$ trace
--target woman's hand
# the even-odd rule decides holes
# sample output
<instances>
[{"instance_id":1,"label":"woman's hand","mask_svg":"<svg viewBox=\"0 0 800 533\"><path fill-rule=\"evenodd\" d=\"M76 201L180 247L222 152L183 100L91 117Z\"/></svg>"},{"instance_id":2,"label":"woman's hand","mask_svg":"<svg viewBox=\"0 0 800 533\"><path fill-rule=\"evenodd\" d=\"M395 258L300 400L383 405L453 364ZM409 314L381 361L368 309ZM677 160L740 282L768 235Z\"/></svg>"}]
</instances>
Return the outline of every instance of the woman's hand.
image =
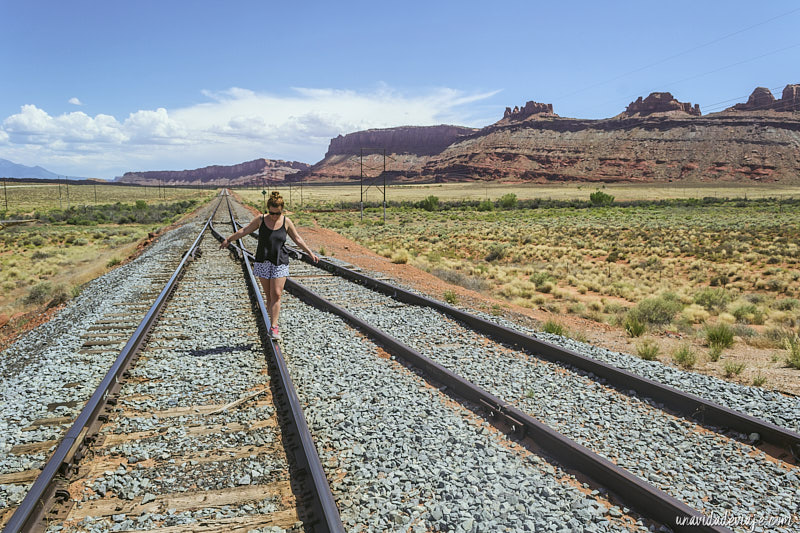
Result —
<instances>
[{"instance_id":1,"label":"woman's hand","mask_svg":"<svg viewBox=\"0 0 800 533\"><path fill-rule=\"evenodd\" d=\"M316 263L319 261L319 257L315 254L313 252L309 252L311 253L309 254L313 262Z\"/></svg>"},{"instance_id":2,"label":"woman's hand","mask_svg":"<svg viewBox=\"0 0 800 533\"><path fill-rule=\"evenodd\" d=\"M220 249L227 248L229 245L230 244L227 238L220 243Z\"/></svg>"}]
</instances>

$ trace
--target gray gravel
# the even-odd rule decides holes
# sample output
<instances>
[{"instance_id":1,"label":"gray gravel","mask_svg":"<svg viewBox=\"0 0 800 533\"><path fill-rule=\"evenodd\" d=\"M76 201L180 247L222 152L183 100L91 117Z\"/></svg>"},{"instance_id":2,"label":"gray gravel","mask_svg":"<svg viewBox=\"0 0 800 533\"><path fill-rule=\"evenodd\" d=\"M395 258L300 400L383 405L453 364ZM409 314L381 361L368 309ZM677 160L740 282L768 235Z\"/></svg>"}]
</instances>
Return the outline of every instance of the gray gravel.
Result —
<instances>
[{"instance_id":1,"label":"gray gravel","mask_svg":"<svg viewBox=\"0 0 800 533\"><path fill-rule=\"evenodd\" d=\"M517 447L485 422L394 361L379 356L376 348L337 318L314 309L286 295L282 310L284 352L313 433L347 531L618 531L626 529L613 516L622 516L624 510L610 507L564 481L571 478L560 469ZM641 524L636 530L647 531Z\"/></svg>"},{"instance_id":2,"label":"gray gravel","mask_svg":"<svg viewBox=\"0 0 800 533\"><path fill-rule=\"evenodd\" d=\"M38 468L44 464L50 452L18 456L9 453L14 445L59 439L72 423L55 426L44 426L35 431L21 431L37 419L59 417L76 417L99 383L163 285L162 278L171 275L202 226L196 220L162 235L136 259L86 284L79 296L68 303L53 319L25 335L0 354L0 474ZM19 503L27 492L29 485L0 485L0 509ZM119 342L106 346L92 346L92 350L102 350L102 353L81 352L82 345L89 340L113 340ZM94 331L104 319L133 324L129 328ZM119 313L127 313L127 317L108 317ZM208 217L208 207L200 211Z\"/></svg>"},{"instance_id":3,"label":"gray gravel","mask_svg":"<svg viewBox=\"0 0 800 533\"><path fill-rule=\"evenodd\" d=\"M138 432L148 432L144 437L96 448L93 458L117 461L122 465L90 477L78 504L113 497L147 503L174 493L227 489L289 481L289 469L269 392L264 395L266 403L259 403L257 398L218 414L202 414L202 406L227 404L259 389L269 389L269 376L248 294L238 266L208 234L201 244L202 255L190 264L175 293L167 305L128 381L121 389L115 417L101 429L101 435L110 439ZM268 514L285 509L280 497L265 495L265 499L257 502L211 507L180 512L168 509L131 515L122 513L107 517L89 517L63 531L149 530L160 525L185 525L188 529L201 521ZM188 408L172 415L163 411ZM285 531L277 526L263 531ZM49 531L57 531L60 524L54 524Z\"/></svg>"},{"instance_id":4,"label":"gray gravel","mask_svg":"<svg viewBox=\"0 0 800 533\"><path fill-rule=\"evenodd\" d=\"M663 413L648 401L618 393L580 374L487 340L430 309L407 306L339 278L302 280L322 294L448 368L520 408L576 441L590 448L691 506L709 513L762 514L776 517L790 512L800 517L800 469L773 462L753 447L713 433L699 431L695 424ZM695 375L684 372L684 382ZM743 387L739 394L749 390Z\"/></svg>"}]
</instances>

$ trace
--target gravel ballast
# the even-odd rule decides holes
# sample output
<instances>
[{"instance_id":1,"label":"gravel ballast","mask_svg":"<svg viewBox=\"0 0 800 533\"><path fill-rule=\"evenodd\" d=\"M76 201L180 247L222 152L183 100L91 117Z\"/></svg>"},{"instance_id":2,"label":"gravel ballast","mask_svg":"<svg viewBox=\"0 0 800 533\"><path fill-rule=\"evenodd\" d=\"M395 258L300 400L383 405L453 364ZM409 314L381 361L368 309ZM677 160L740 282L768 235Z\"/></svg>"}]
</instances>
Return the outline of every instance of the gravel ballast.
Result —
<instances>
[{"instance_id":1,"label":"gravel ballast","mask_svg":"<svg viewBox=\"0 0 800 533\"><path fill-rule=\"evenodd\" d=\"M529 413L574 440L586 446L693 507L708 513L760 514L769 516L800 515L800 470L783 463L777 464L752 446L702 429L689 421L671 416L652 406L650 401L622 394L594 381L584 374L539 359L488 340L431 309L408 306L337 277L302 279L306 285L444 366ZM691 379L692 373L684 373L684 379Z\"/></svg>"}]
</instances>

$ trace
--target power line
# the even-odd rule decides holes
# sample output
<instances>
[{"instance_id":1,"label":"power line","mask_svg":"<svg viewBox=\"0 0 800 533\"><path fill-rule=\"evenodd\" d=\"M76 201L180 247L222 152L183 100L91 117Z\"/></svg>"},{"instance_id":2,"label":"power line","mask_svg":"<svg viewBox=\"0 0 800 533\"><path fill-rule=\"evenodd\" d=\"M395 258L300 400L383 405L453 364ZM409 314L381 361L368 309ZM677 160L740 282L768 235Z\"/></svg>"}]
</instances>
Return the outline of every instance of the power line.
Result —
<instances>
[{"instance_id":1,"label":"power line","mask_svg":"<svg viewBox=\"0 0 800 533\"><path fill-rule=\"evenodd\" d=\"M555 99L554 101L559 101L575 95L587 90L615 81L630 75L664 63L726 39L770 22L777 19L790 15L800 10L800 6L787 12L758 23L736 31L686 50L670 56L666 58L622 74L610 79L587 86L585 86L578 90Z\"/></svg>"},{"instance_id":2,"label":"power line","mask_svg":"<svg viewBox=\"0 0 800 533\"><path fill-rule=\"evenodd\" d=\"M736 66L763 58L764 57L791 49L800 47L800 42L792 45L775 50L747 59L733 63L708 71L675 81L674 81L659 85L659 89L664 89L690 80L695 79L714 73ZM623 98L628 99L635 98L643 93L641 91ZM618 101L618 97L614 99L606 101L600 104L601 106ZM599 104L593 104L596 106Z\"/></svg>"}]
</instances>

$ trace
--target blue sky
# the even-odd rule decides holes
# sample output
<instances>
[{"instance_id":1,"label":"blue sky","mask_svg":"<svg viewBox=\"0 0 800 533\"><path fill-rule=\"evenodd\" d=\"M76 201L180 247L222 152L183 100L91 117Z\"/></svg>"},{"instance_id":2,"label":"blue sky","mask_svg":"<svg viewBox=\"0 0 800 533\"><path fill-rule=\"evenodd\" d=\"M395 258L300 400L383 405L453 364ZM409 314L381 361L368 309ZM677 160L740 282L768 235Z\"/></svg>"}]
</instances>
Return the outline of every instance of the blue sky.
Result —
<instances>
[{"instance_id":1,"label":"blue sky","mask_svg":"<svg viewBox=\"0 0 800 533\"><path fill-rule=\"evenodd\" d=\"M459 1L351 2L179 1L0 0L0 158L76 176L111 178L127 171L194 168L212 164L232 164L259 157L316 162L324 156L330 137L368 128L445 123L481 127L501 119L504 108L532 100L554 104L557 115L580 118L606 118L618 114L633 100L654 91L670 91L680 100L699 104L705 114L744 100L756 86L769 87L778 97L785 84L800 83L800 5L795 1L748 2L738 1L607 2Z\"/></svg>"}]
</instances>

